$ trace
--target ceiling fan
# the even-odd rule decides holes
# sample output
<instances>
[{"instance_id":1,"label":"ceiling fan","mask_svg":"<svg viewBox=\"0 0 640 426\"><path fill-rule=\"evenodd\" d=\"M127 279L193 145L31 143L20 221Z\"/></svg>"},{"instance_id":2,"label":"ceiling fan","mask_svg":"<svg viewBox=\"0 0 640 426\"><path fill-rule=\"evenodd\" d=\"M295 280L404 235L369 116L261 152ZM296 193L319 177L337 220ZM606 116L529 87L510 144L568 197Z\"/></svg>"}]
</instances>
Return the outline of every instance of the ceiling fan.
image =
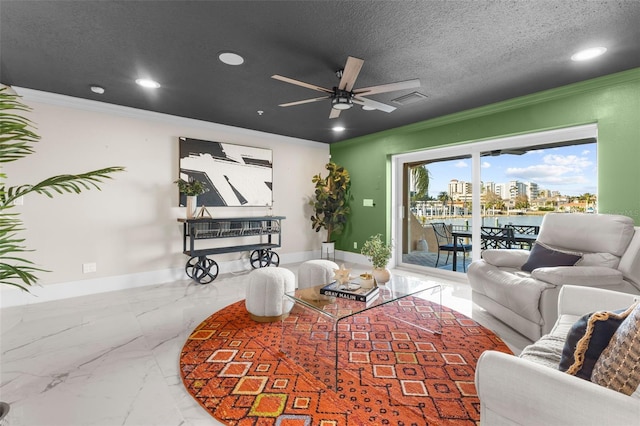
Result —
<instances>
[{"instance_id":1,"label":"ceiling fan","mask_svg":"<svg viewBox=\"0 0 640 426\"><path fill-rule=\"evenodd\" d=\"M339 117L341 111L349 109L355 104L361 105L368 109L375 109L389 113L395 110L395 107L380 102L365 98L365 96L419 87L420 83L419 79L410 80L363 88L354 89L354 83L359 74L364 62L364 60L349 56L347 59L344 69L337 72L336 75L340 78L339 85L330 89L278 75L273 75L272 78L288 83L304 87L321 92L326 93L325 96L281 104L279 106L286 107L330 99L332 104L332 108L329 117L331 119Z\"/></svg>"}]
</instances>

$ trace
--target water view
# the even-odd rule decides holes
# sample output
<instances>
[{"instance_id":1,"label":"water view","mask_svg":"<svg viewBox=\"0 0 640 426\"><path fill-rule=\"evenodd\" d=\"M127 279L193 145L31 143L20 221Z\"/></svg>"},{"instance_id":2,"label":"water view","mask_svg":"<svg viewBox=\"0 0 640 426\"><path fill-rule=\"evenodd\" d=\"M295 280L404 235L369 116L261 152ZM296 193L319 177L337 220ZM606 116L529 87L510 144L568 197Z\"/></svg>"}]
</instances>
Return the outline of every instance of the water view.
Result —
<instances>
[{"instance_id":1,"label":"water view","mask_svg":"<svg viewBox=\"0 0 640 426\"><path fill-rule=\"evenodd\" d=\"M540 226L544 216L540 214L538 215L504 215L488 216L482 217L482 226L502 227L505 225ZM453 225L455 227L471 227L472 222L471 217L448 217L433 218L428 218L425 223L442 222Z\"/></svg>"}]
</instances>

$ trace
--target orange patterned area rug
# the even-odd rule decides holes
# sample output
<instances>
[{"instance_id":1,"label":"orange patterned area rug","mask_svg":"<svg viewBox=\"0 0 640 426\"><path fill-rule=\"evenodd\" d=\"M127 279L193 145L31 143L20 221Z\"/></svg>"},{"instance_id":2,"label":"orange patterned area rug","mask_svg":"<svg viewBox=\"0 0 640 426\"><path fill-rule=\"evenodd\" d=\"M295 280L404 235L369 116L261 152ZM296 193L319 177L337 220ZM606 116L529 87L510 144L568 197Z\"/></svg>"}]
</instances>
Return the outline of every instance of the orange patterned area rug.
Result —
<instances>
[{"instance_id":1,"label":"orange patterned area rug","mask_svg":"<svg viewBox=\"0 0 640 426\"><path fill-rule=\"evenodd\" d=\"M336 392L314 376L314 369L334 365L326 356L326 347L313 344L316 338L325 341L333 326L326 319L301 314L291 315L286 319L285 326L305 325L306 334L287 335L287 339L298 339L292 347L306 350L288 356L280 351L283 326L280 322L264 324L251 321L242 301L233 304L210 316L194 330L183 347L180 359L180 370L186 390L214 417L227 425L322 426L371 425L475 425L479 423L479 402L474 385L475 363L484 350L495 350L511 353L507 346L493 333L466 316L445 307L434 310L431 301L410 297L370 310L340 322L338 330L340 357ZM443 335L438 336L421 327L440 316ZM309 355L308 350L325 352L319 356Z\"/></svg>"}]
</instances>

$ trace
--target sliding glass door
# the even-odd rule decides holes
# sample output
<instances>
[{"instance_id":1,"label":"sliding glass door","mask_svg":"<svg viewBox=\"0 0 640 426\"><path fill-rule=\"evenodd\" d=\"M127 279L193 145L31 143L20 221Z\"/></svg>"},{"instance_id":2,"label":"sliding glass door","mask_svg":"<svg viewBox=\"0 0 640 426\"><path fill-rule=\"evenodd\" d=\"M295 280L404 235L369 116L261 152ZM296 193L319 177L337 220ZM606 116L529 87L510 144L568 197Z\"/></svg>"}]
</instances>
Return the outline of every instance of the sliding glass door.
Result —
<instances>
[{"instance_id":1,"label":"sliding glass door","mask_svg":"<svg viewBox=\"0 0 640 426\"><path fill-rule=\"evenodd\" d=\"M449 236L449 231L470 229L471 215L473 209L472 192L471 159L468 155L455 158L444 158L432 161L426 161L404 164L403 207L403 243L402 262L427 267L438 267L454 269L453 256L453 251L441 252L438 248ZM445 235L434 231L433 224L446 224ZM466 253L456 253L456 260L461 264L460 269L464 270L464 258Z\"/></svg>"},{"instance_id":2,"label":"sliding glass door","mask_svg":"<svg viewBox=\"0 0 640 426\"><path fill-rule=\"evenodd\" d=\"M482 250L488 248L530 248L543 217L548 211L597 213L597 170L596 166L597 136L596 124L436 149L395 156L392 164L393 198L392 230L395 249L394 260L399 265L448 271L464 272L471 261L479 258Z\"/></svg>"}]
</instances>

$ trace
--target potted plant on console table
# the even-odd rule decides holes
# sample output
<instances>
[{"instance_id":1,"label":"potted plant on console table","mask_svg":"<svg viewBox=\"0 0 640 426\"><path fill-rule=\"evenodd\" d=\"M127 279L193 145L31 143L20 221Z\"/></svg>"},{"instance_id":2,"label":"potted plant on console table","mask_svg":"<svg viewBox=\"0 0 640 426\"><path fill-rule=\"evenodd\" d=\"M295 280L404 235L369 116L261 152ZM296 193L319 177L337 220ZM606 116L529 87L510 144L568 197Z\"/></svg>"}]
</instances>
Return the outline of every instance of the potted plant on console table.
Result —
<instances>
[{"instance_id":1,"label":"potted plant on console table","mask_svg":"<svg viewBox=\"0 0 640 426\"><path fill-rule=\"evenodd\" d=\"M391 257L392 247L393 246L385 244L382 240L382 234L378 234L370 237L363 245L360 253L367 256L373 265L373 275L376 281L377 282L382 284L388 282L390 278L390 272L386 267Z\"/></svg>"},{"instance_id":2,"label":"potted plant on console table","mask_svg":"<svg viewBox=\"0 0 640 426\"><path fill-rule=\"evenodd\" d=\"M311 217L312 227L317 233L322 229L326 229L327 233L327 238L322 247L322 253L334 253L334 242L331 236L341 234L345 227L350 210L348 205L350 185L351 185L349 172L343 167L339 166L333 162L329 162L324 166L328 171L328 175L323 178L320 173L312 177L312 181L315 185L315 191L314 198L309 203L314 208L314 213Z\"/></svg>"},{"instance_id":3,"label":"potted plant on console table","mask_svg":"<svg viewBox=\"0 0 640 426\"><path fill-rule=\"evenodd\" d=\"M181 178L175 181L178 186L179 192L186 196L186 215L189 220L195 216L195 211L197 207L197 196L202 194L208 191L208 190L203 183L190 177L188 181Z\"/></svg>"}]
</instances>

